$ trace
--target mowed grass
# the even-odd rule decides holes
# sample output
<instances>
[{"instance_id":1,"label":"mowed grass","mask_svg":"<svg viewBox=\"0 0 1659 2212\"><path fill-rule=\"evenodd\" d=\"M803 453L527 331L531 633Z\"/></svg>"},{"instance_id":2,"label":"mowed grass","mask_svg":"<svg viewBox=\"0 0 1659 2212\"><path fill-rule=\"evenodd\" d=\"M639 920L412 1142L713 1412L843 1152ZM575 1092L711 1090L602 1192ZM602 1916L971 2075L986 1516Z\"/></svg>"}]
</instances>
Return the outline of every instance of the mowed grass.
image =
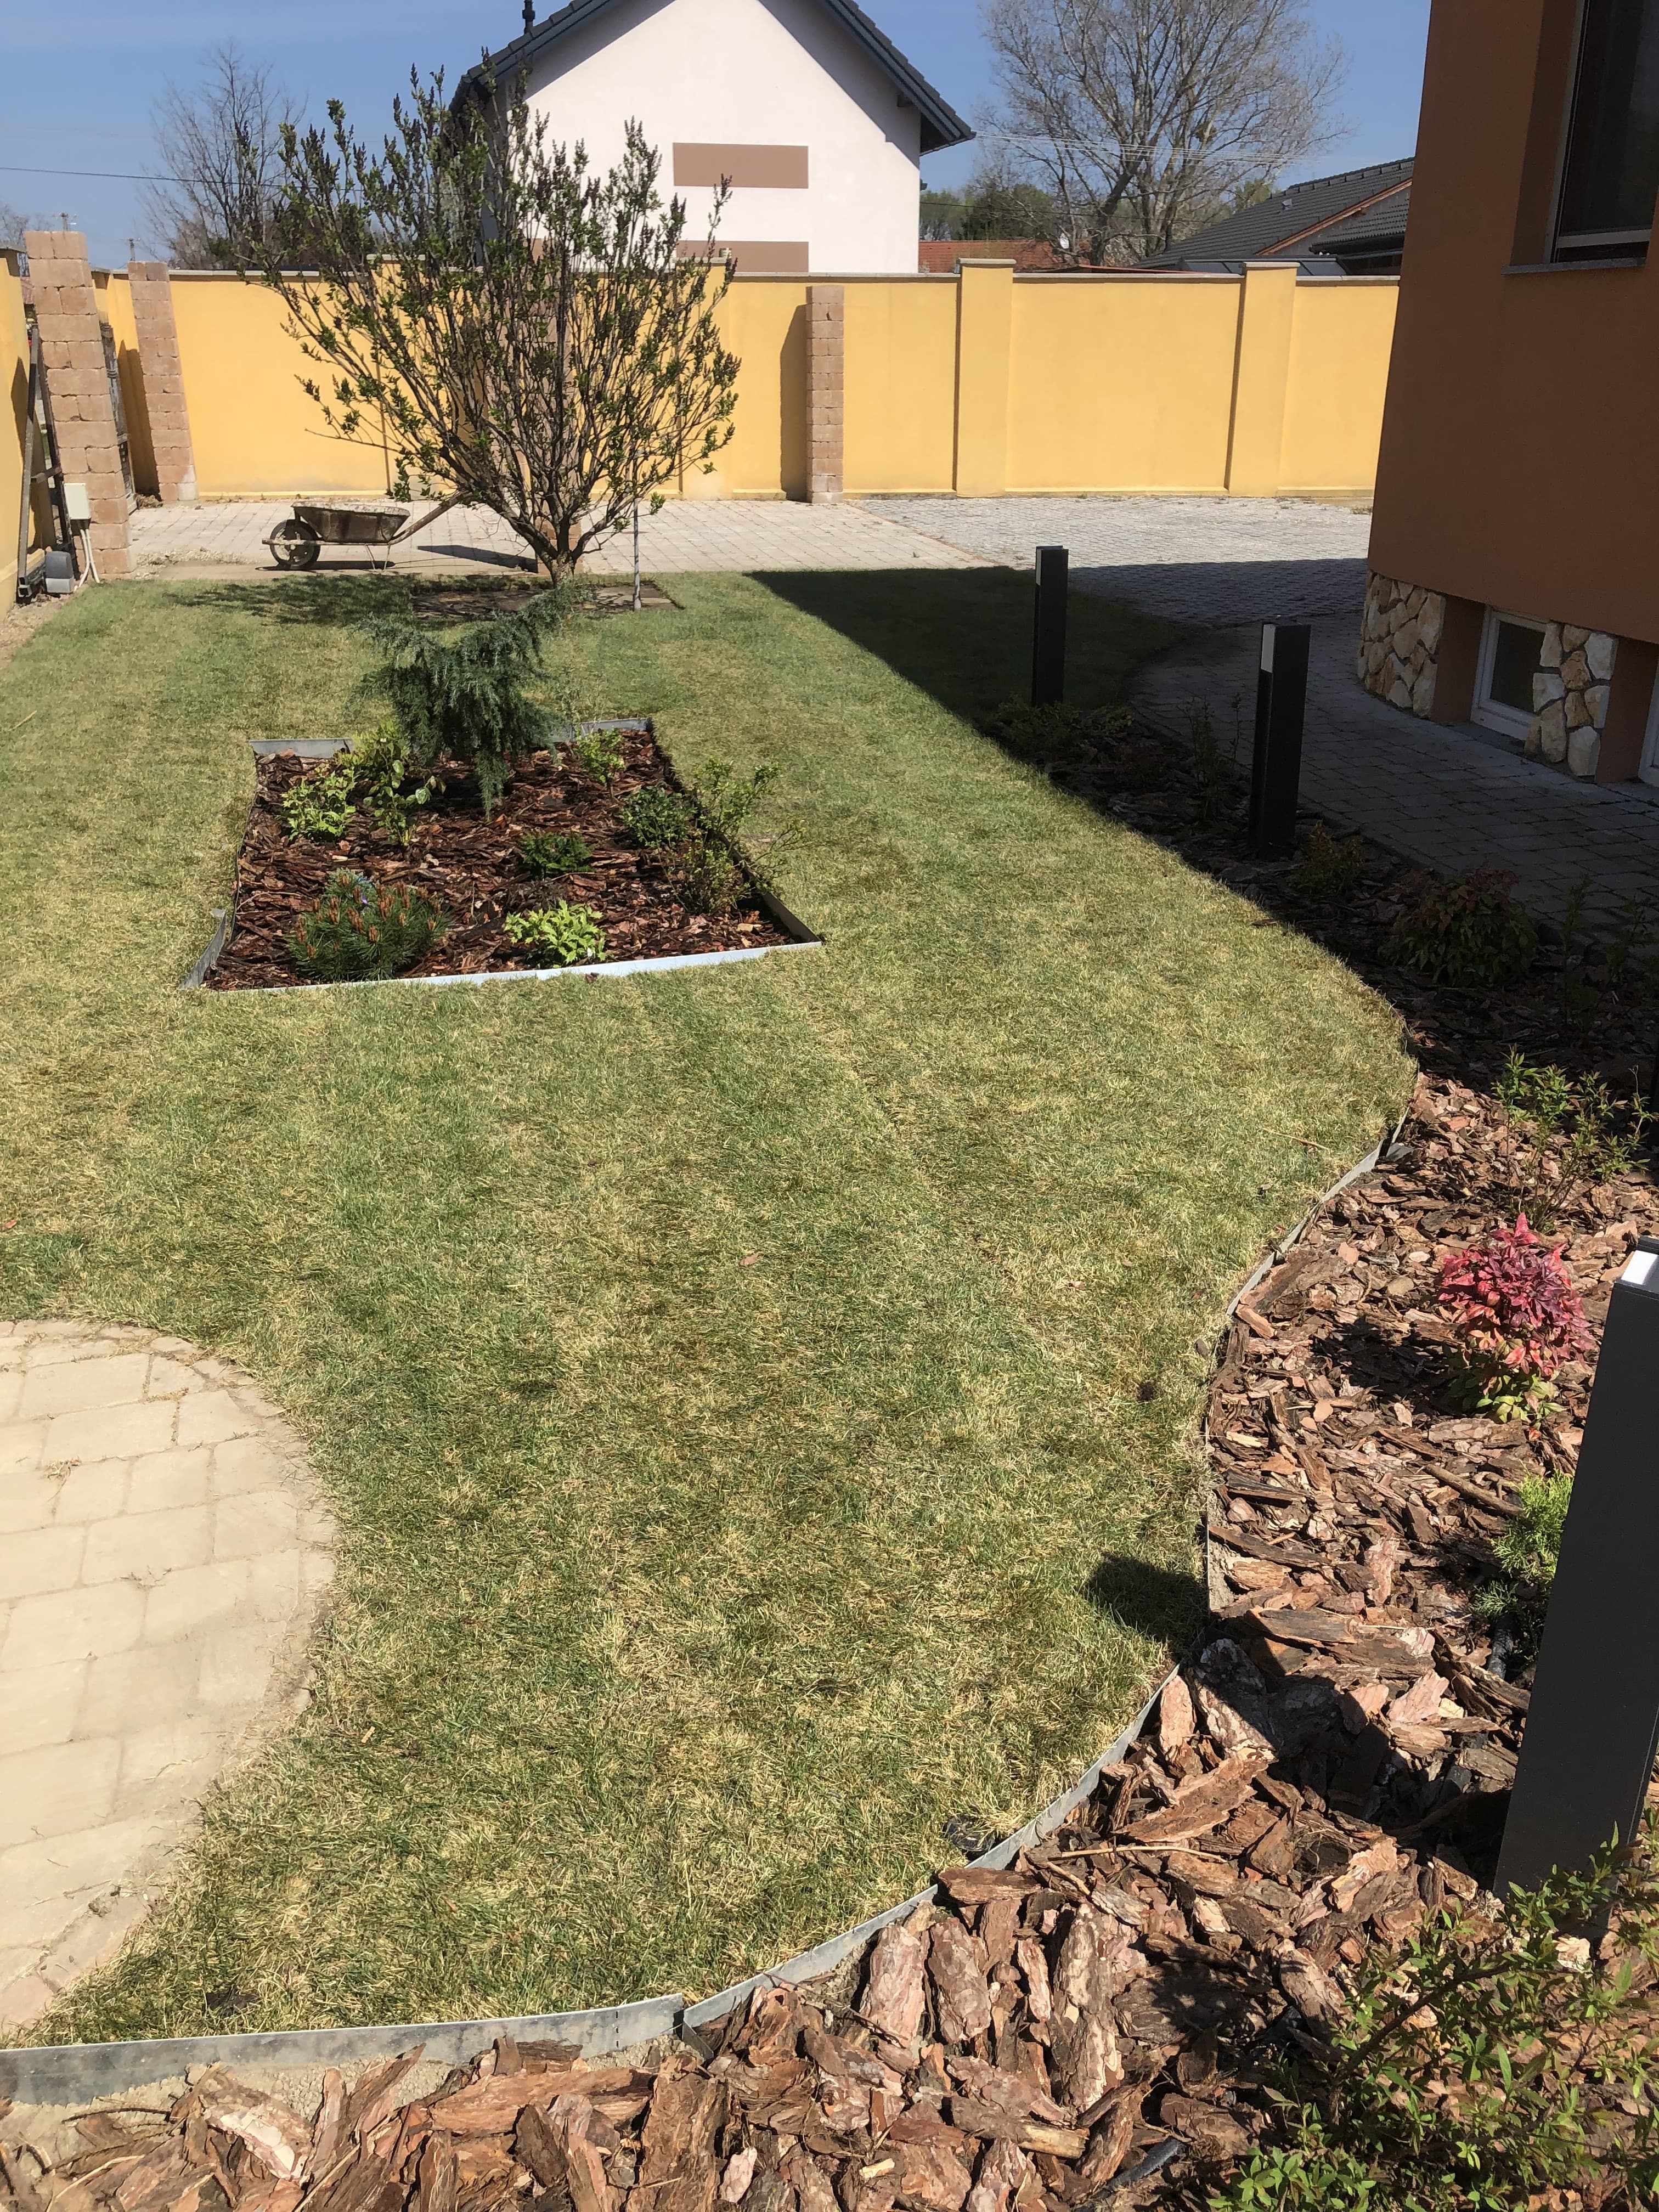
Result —
<instances>
[{"instance_id":1,"label":"mowed grass","mask_svg":"<svg viewBox=\"0 0 1659 2212\"><path fill-rule=\"evenodd\" d=\"M70 605L0 674L0 909L4 918L0 1311L137 1319L221 1348L252 1369L307 1433L343 1528L343 1561L306 1714L216 1797L178 1883L125 1955L33 2032L37 2041L539 2012L678 1989L706 1993L900 1897L953 1854L942 1823L1017 1824L1100 1752L1195 1618L1194 1411L1224 1302L1263 1242L1373 1139L1409 1083L1390 1013L1325 953L1005 757L962 716L1019 689L1028 655L1030 581L994 574L676 580L684 611L586 623L570 645L593 705L653 713L678 762L782 760L776 811L805 824L781 887L828 945L699 974L623 981L259 995L177 993L224 896L252 781L248 738L348 727L368 587L112 585ZM1160 632L1084 600L1073 613L1077 690L1109 698Z\"/></svg>"}]
</instances>

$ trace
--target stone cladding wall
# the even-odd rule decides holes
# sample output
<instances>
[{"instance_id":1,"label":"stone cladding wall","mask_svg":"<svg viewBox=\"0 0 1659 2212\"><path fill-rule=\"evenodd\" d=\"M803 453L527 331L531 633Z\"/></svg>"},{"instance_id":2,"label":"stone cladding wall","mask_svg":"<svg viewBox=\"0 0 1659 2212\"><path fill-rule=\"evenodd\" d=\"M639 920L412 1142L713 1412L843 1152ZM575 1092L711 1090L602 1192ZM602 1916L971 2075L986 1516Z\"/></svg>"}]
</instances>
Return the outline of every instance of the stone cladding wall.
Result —
<instances>
[{"instance_id":1,"label":"stone cladding wall","mask_svg":"<svg viewBox=\"0 0 1659 2212\"><path fill-rule=\"evenodd\" d=\"M1591 780L1596 773L1617 651L1616 637L1571 624L1551 623L1546 629L1539 672L1534 678L1534 717L1524 742L1527 757L1565 768L1575 776Z\"/></svg>"},{"instance_id":2,"label":"stone cladding wall","mask_svg":"<svg viewBox=\"0 0 1659 2212\"><path fill-rule=\"evenodd\" d=\"M1371 573L1357 665L1360 682L1368 691L1393 706L1426 719L1432 711L1438 649L1443 627L1445 602L1443 595Z\"/></svg>"}]
</instances>

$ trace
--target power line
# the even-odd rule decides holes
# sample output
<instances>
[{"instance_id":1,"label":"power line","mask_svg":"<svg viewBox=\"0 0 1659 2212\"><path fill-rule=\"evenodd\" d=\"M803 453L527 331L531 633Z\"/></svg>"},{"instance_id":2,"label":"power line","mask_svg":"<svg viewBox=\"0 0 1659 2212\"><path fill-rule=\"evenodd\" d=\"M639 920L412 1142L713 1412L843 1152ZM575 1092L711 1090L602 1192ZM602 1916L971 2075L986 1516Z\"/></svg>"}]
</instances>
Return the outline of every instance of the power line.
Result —
<instances>
[{"instance_id":1,"label":"power line","mask_svg":"<svg viewBox=\"0 0 1659 2212\"><path fill-rule=\"evenodd\" d=\"M0 164L0 173L44 175L100 179L112 180L173 182L184 183L188 180L163 173L98 172Z\"/></svg>"}]
</instances>

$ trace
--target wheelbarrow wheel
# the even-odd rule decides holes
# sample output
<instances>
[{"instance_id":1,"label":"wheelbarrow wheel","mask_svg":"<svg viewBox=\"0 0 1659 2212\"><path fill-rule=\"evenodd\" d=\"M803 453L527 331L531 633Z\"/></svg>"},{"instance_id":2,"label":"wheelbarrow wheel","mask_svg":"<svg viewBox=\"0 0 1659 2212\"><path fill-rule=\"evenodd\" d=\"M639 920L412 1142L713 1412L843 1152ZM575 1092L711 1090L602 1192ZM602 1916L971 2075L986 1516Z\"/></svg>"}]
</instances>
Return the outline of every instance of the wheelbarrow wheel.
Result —
<instances>
[{"instance_id":1,"label":"wheelbarrow wheel","mask_svg":"<svg viewBox=\"0 0 1659 2212\"><path fill-rule=\"evenodd\" d=\"M267 541L277 564L287 568L308 568L315 565L319 556L320 538L312 526L295 517L278 525Z\"/></svg>"}]
</instances>

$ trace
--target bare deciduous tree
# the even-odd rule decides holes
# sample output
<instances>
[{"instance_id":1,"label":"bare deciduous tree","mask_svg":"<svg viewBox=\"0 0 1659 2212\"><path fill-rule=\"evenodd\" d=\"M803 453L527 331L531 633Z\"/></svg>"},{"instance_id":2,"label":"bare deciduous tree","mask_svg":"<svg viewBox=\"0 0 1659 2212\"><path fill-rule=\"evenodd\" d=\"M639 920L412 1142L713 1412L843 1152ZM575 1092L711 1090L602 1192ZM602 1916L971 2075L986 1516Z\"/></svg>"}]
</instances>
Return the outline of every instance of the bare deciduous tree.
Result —
<instances>
[{"instance_id":1,"label":"bare deciduous tree","mask_svg":"<svg viewBox=\"0 0 1659 2212\"><path fill-rule=\"evenodd\" d=\"M31 228L37 229L44 227L41 219L21 210L7 201L0 198L0 245L21 247L25 231Z\"/></svg>"},{"instance_id":2,"label":"bare deciduous tree","mask_svg":"<svg viewBox=\"0 0 1659 2212\"><path fill-rule=\"evenodd\" d=\"M1159 252L1224 210L1231 196L1255 180L1271 177L1340 134L1330 121L1330 103L1343 72L1340 45L1314 33L1303 0L985 0L983 15L1003 101L994 126L1054 200L1056 228L1074 262L1130 262Z\"/></svg>"},{"instance_id":3,"label":"bare deciduous tree","mask_svg":"<svg viewBox=\"0 0 1659 2212\"><path fill-rule=\"evenodd\" d=\"M564 576L684 471L707 468L732 436L738 362L720 340L714 312L732 274L710 237L695 250L684 242L685 203L659 197L659 157L630 122L623 161L605 176L592 173L585 149L553 143L518 87L499 88L484 73L452 106L441 74L393 104L393 131L377 155L351 133L339 102L329 103L330 131L284 131L276 233L304 238L312 279L283 269L279 246L269 242L258 260L319 375L305 385L336 436L386 447L399 481L434 480L501 516L550 574Z\"/></svg>"},{"instance_id":4,"label":"bare deciduous tree","mask_svg":"<svg viewBox=\"0 0 1659 2212\"><path fill-rule=\"evenodd\" d=\"M152 112L159 167L141 188L140 198L154 245L178 267L232 267L243 264L271 240L282 174L280 151L283 129L299 122L298 106L266 64L251 62L233 40L213 50L206 58L203 81L194 90L185 92L171 82Z\"/></svg>"}]
</instances>

